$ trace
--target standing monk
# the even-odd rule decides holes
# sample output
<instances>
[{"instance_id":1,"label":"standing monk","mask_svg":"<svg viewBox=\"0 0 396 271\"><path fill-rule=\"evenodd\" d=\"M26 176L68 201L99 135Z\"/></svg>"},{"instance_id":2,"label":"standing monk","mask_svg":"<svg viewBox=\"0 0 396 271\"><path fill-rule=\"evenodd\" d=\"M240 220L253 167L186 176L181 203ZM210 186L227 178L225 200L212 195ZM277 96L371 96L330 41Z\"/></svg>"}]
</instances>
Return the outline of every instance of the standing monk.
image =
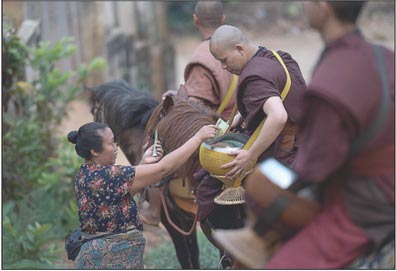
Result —
<instances>
[{"instance_id":1,"label":"standing monk","mask_svg":"<svg viewBox=\"0 0 396 271\"><path fill-rule=\"evenodd\" d=\"M303 101L303 112L299 129L300 148L292 168L302 183L318 186L320 203L322 208L318 214L307 221L301 230L281 246L268 262L257 260L255 264L257 268L280 269L338 269L347 267L357 257L394 239L395 201L394 183L395 177L395 117L394 52L380 46L374 46L365 40L355 23L364 2L358 1L349 2L328 1L306 3L305 8L310 25L319 32L326 45L317 64ZM265 209L272 203L263 197L264 191L271 191L274 199L283 195L272 183L279 181L266 172L261 177L249 178L246 183L247 207L261 220L269 212ZM295 220L286 221L295 206L289 205L280 216L280 221L272 221L273 224L283 223L290 227ZM242 238L241 232L221 231L214 234L224 246L228 237L238 235ZM264 236L265 232L256 222L254 232L260 236ZM394 250L393 252L393 265L373 267L383 269L394 268ZM296 203L292 196L285 195L289 201ZM228 250L232 250L233 246L228 246ZM241 239L234 242L241 244Z\"/></svg>"},{"instance_id":2,"label":"standing monk","mask_svg":"<svg viewBox=\"0 0 396 271\"><path fill-rule=\"evenodd\" d=\"M236 157L233 161L222 166L231 170L226 174L229 178L234 178L246 170L251 163L257 159L261 161L264 157L275 156L289 165L297 151L295 133L296 129L295 122L300 110L300 99L306 88L304 79L297 63L287 52L277 51L290 74L291 86L286 98L283 103L280 96L286 84L287 76L284 69L274 53L264 47L250 44L240 29L229 25L223 25L216 30L210 41L210 50L214 57L219 60L224 69L239 76L236 99L241 119L245 121L246 134L251 135L263 119L267 117L263 127L256 140L249 150L229 152ZM196 175L200 182L197 192L198 208L198 217L202 225L217 229L229 229L243 227L244 206L240 205L225 206L214 203L214 198L222 192L223 183L209 175L206 171L202 170Z\"/></svg>"},{"instance_id":3,"label":"standing monk","mask_svg":"<svg viewBox=\"0 0 396 271\"><path fill-rule=\"evenodd\" d=\"M202 42L196 47L185 68L184 73L185 84L180 86L178 90L169 90L163 94L163 98L168 95L188 95L188 100L202 105L216 112L227 93L230 87L232 91L235 89L236 84L231 84L233 80L233 75L227 71L223 69L221 64L211 54L209 48L209 40L216 29L224 23L225 17L223 11L223 4L219 1L199 1L195 6L193 17L195 27L197 28L201 35ZM141 210L140 216L143 222L153 225L158 225L160 221L161 203L158 189L148 188L148 195L150 202L150 207ZM221 113L221 117L225 120L229 118L232 108L235 103L235 92Z\"/></svg>"},{"instance_id":4,"label":"standing monk","mask_svg":"<svg viewBox=\"0 0 396 271\"><path fill-rule=\"evenodd\" d=\"M222 65L211 54L209 48L209 41L216 29L224 23L225 17L223 13L223 4L219 1L198 1L195 7L193 16L194 24L200 33L202 41L195 49L190 58L185 68L184 73L185 84L180 86L178 92L186 90L189 100L203 105L214 111L217 111L229 88L233 78L232 74L222 68ZM232 98L220 116L227 120L230 114L235 101L235 95L232 95ZM170 94L176 94L176 91L171 90L164 93L163 97Z\"/></svg>"}]
</instances>

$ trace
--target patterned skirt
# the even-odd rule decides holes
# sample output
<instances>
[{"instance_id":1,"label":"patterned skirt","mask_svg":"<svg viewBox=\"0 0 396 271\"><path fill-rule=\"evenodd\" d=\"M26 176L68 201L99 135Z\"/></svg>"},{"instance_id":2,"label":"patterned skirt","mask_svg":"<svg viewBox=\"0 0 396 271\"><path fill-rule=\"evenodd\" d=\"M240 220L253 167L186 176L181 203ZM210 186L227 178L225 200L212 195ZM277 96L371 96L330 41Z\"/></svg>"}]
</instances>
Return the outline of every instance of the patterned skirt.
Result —
<instances>
[{"instance_id":1,"label":"patterned skirt","mask_svg":"<svg viewBox=\"0 0 396 271\"><path fill-rule=\"evenodd\" d=\"M75 261L76 269L144 269L143 260L144 249L146 241L141 231L133 230L128 232L112 235L102 238L95 239L87 242L83 245Z\"/></svg>"}]
</instances>

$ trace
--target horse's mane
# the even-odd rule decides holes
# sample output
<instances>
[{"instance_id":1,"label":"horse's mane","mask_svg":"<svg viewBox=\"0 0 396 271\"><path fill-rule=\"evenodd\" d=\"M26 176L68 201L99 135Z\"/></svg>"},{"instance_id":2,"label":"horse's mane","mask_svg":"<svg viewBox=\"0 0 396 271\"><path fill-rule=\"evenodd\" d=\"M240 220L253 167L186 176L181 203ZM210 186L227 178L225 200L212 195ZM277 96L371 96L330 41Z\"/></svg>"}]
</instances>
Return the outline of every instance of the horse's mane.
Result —
<instances>
[{"instance_id":1,"label":"horse's mane","mask_svg":"<svg viewBox=\"0 0 396 271\"><path fill-rule=\"evenodd\" d=\"M189 139L197 133L197 132L202 126L216 123L218 116L217 114L195 103L191 103L179 97L167 97L154 111L146 127L146 134L152 138L156 128L158 132L158 137L161 142L165 152L168 153L176 149L185 143ZM177 174L181 176L187 176L193 181L192 175L199 169L198 149L185 164L178 170Z\"/></svg>"},{"instance_id":2,"label":"horse's mane","mask_svg":"<svg viewBox=\"0 0 396 271\"><path fill-rule=\"evenodd\" d=\"M95 87L86 89L92 92L91 101L91 111L94 115L95 121L102 121L108 124L113 131L116 137L121 134L125 130L137 126L144 128L152 113L158 104L156 100L146 92L129 87L125 81L120 81L116 80L110 82L104 83ZM100 120L98 114L94 112L94 107L99 105L103 107L103 120Z\"/></svg>"}]
</instances>

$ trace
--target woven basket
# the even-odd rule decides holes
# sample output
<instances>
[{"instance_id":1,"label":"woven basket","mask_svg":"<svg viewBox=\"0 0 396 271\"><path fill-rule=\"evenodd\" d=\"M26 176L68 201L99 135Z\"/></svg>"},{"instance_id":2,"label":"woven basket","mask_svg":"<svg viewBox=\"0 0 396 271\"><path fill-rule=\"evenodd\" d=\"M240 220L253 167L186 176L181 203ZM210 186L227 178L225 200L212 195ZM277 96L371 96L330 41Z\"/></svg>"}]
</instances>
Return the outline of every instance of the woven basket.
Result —
<instances>
[{"instance_id":1,"label":"woven basket","mask_svg":"<svg viewBox=\"0 0 396 271\"><path fill-rule=\"evenodd\" d=\"M235 156L228 155L227 153L232 150L238 149L242 149L245 144L248 141L249 137L243 134L235 133L228 133L218 137L206 141L201 144L199 152L199 158L201 166L208 171L211 175L216 176L224 176L231 168L222 169L221 166L225 164L234 160Z\"/></svg>"},{"instance_id":2,"label":"woven basket","mask_svg":"<svg viewBox=\"0 0 396 271\"><path fill-rule=\"evenodd\" d=\"M241 204L245 203L245 189L240 186L238 187L231 187L227 188L216 197L214 198L214 202L220 205L234 205Z\"/></svg>"}]
</instances>

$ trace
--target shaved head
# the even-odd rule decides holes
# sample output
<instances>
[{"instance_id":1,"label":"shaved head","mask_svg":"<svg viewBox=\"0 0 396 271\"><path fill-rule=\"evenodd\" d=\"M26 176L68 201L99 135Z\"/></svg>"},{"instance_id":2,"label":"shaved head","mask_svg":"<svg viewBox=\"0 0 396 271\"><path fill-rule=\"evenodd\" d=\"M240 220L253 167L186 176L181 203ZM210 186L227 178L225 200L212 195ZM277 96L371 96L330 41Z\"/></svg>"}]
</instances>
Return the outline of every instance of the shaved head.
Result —
<instances>
[{"instance_id":1,"label":"shaved head","mask_svg":"<svg viewBox=\"0 0 396 271\"><path fill-rule=\"evenodd\" d=\"M214 33L209 41L209 48L211 53L215 58L221 62L223 69L225 69L231 73L239 75L248 61L250 60L257 48L256 46L250 45L246 37L242 31L238 28L230 25L222 25L216 29Z\"/></svg>"},{"instance_id":2,"label":"shaved head","mask_svg":"<svg viewBox=\"0 0 396 271\"><path fill-rule=\"evenodd\" d=\"M248 41L246 37L240 29L236 27L229 25L223 25L218 28L217 28L215 32L212 36L210 40L210 50L214 49L219 50L231 49L237 44L243 44L247 45Z\"/></svg>"},{"instance_id":3,"label":"shaved head","mask_svg":"<svg viewBox=\"0 0 396 271\"><path fill-rule=\"evenodd\" d=\"M198 1L196 5L195 4L194 14L199 18L200 22L203 27L214 28L216 28L222 24L223 12L223 4L219 1Z\"/></svg>"}]
</instances>

